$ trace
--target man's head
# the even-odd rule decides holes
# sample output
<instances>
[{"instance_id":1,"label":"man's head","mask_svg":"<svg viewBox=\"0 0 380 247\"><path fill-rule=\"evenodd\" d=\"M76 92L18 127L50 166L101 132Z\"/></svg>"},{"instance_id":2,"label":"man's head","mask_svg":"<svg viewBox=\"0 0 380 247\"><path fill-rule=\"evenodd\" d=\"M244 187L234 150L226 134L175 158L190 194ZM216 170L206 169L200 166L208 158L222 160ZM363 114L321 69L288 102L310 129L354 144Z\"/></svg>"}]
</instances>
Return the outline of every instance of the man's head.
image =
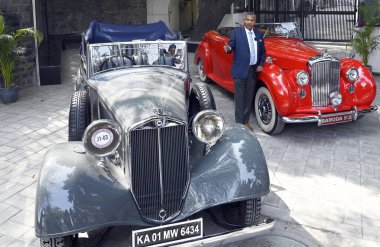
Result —
<instances>
[{"instance_id":1,"label":"man's head","mask_svg":"<svg viewBox=\"0 0 380 247\"><path fill-rule=\"evenodd\" d=\"M244 25L248 30L252 30L252 29L254 26L256 22L256 15L254 13L250 12L246 13L244 20Z\"/></svg>"},{"instance_id":2,"label":"man's head","mask_svg":"<svg viewBox=\"0 0 380 247\"><path fill-rule=\"evenodd\" d=\"M168 52L174 55L175 53L176 45L175 44L171 44L168 49Z\"/></svg>"}]
</instances>

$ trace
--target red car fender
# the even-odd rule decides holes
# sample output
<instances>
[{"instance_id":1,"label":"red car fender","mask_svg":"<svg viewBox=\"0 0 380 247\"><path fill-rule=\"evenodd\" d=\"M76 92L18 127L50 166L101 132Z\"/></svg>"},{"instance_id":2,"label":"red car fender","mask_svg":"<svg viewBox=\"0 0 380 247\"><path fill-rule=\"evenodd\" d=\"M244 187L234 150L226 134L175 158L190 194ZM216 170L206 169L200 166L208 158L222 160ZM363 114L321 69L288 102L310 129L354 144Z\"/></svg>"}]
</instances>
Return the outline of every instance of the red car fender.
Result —
<instances>
[{"instance_id":1,"label":"red car fender","mask_svg":"<svg viewBox=\"0 0 380 247\"><path fill-rule=\"evenodd\" d=\"M265 63L262 72L258 76L258 80L264 84L270 92L274 102L277 111L281 116L285 116L288 114L291 102L291 93L289 90L290 88L288 79L285 74L280 67L274 64L269 64Z\"/></svg>"},{"instance_id":2,"label":"red car fender","mask_svg":"<svg viewBox=\"0 0 380 247\"><path fill-rule=\"evenodd\" d=\"M194 62L195 65L198 65L200 58L203 62L203 68L205 75L209 76L208 75L212 70L212 65L210 51L209 46L207 42L201 42L198 46L195 53Z\"/></svg>"},{"instance_id":3,"label":"red car fender","mask_svg":"<svg viewBox=\"0 0 380 247\"><path fill-rule=\"evenodd\" d=\"M344 90L340 90L349 97L352 97L352 104L359 106L360 110L360 105L367 106L371 105L373 100L376 96L376 90L377 88L375 79L372 74L368 69L363 63L357 60L349 58L344 58L346 59L341 59L341 78L343 78L344 84ZM359 71L359 76L357 80L353 83L355 90L352 96L348 94L348 89L351 84L348 80L346 76L347 71L351 68L355 68Z\"/></svg>"}]
</instances>

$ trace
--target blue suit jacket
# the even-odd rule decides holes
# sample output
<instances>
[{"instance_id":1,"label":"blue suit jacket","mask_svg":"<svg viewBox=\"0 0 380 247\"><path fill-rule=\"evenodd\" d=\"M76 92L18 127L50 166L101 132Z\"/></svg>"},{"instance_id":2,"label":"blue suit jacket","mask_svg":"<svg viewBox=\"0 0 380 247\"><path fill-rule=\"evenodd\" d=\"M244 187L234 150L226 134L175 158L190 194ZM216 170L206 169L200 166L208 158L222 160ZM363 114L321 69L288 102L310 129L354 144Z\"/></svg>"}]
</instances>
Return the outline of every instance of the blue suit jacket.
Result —
<instances>
[{"instance_id":1,"label":"blue suit jacket","mask_svg":"<svg viewBox=\"0 0 380 247\"><path fill-rule=\"evenodd\" d=\"M232 77L242 79L246 79L248 75L250 62L250 53L248 39L246 32L244 27L235 28L231 34L229 44L231 48L231 52L234 51L233 64L232 63L231 75ZM255 38L257 42L257 65L262 66L265 60L266 53L263 36L261 33L254 28Z\"/></svg>"}]
</instances>

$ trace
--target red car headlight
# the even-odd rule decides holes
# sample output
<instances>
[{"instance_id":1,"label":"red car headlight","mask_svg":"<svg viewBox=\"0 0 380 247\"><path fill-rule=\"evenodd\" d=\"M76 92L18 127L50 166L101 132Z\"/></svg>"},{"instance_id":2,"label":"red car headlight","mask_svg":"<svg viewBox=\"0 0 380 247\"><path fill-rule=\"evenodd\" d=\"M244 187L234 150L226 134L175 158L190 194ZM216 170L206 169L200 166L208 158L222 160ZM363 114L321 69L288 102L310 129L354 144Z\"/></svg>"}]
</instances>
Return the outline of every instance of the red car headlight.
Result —
<instances>
[{"instance_id":1,"label":"red car headlight","mask_svg":"<svg viewBox=\"0 0 380 247\"><path fill-rule=\"evenodd\" d=\"M346 76L348 80L352 83L356 81L358 79L359 75L358 70L355 68L351 68L346 72Z\"/></svg>"},{"instance_id":2,"label":"red car headlight","mask_svg":"<svg viewBox=\"0 0 380 247\"><path fill-rule=\"evenodd\" d=\"M309 77L308 73L304 71L301 71L297 73L296 77L296 81L299 86L304 86L308 84L309 82Z\"/></svg>"}]
</instances>

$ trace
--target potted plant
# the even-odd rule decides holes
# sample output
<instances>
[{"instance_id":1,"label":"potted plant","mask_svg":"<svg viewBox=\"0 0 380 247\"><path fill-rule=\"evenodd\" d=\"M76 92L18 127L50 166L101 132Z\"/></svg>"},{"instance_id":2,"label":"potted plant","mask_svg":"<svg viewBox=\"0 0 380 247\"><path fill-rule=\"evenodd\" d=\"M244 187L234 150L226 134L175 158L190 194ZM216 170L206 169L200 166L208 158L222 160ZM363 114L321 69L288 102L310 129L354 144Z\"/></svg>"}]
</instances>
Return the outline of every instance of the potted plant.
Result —
<instances>
[{"instance_id":1,"label":"potted plant","mask_svg":"<svg viewBox=\"0 0 380 247\"><path fill-rule=\"evenodd\" d=\"M0 13L0 71L2 76L3 82L3 87L0 87L0 97L4 103L10 103L16 101L18 97L18 86L14 83L15 69L17 60L22 54L24 49L21 46L27 37L35 37L38 41L42 41L42 34L32 28L25 28L19 29L13 32L6 33L6 29L4 17Z\"/></svg>"},{"instance_id":2,"label":"potted plant","mask_svg":"<svg viewBox=\"0 0 380 247\"><path fill-rule=\"evenodd\" d=\"M371 1L360 5L359 11L364 21L364 26L354 30L354 36L351 44L354 50L360 55L365 66L367 66L371 71L371 66L368 65L368 61L371 54L378 46L380 43L380 35L374 35L374 30L375 26L379 20L377 13L379 5L379 2L376 0Z\"/></svg>"}]
</instances>

